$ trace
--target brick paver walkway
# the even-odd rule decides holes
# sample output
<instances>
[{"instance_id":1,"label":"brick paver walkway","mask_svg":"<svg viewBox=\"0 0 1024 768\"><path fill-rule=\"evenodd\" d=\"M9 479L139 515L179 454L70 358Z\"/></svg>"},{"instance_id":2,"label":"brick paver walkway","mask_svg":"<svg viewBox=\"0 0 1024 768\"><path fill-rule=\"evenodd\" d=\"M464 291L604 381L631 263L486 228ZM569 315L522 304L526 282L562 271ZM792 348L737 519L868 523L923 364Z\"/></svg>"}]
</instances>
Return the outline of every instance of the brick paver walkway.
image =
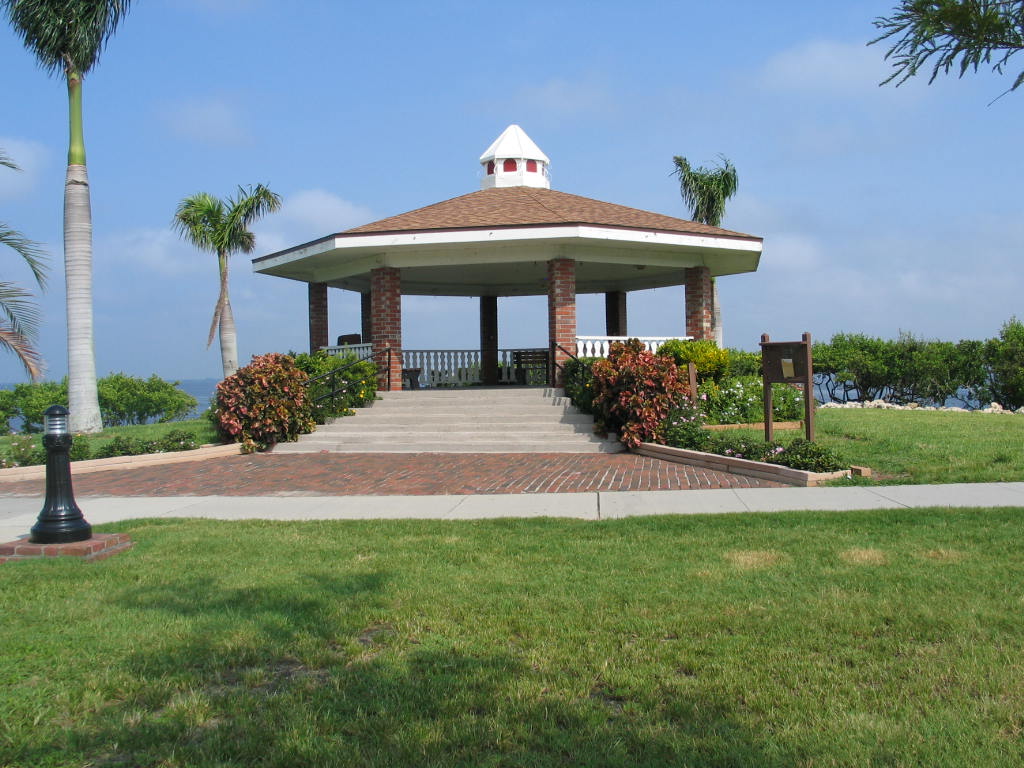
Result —
<instances>
[{"instance_id":1,"label":"brick paver walkway","mask_svg":"<svg viewBox=\"0 0 1024 768\"><path fill-rule=\"evenodd\" d=\"M193 462L84 474L74 478L74 494L84 496L296 496L498 494L566 492L677 490L722 488L781 487L777 483L629 454L384 454L267 454L214 458ZM40 481L0 482L0 496L39 496L44 491Z\"/></svg>"}]
</instances>

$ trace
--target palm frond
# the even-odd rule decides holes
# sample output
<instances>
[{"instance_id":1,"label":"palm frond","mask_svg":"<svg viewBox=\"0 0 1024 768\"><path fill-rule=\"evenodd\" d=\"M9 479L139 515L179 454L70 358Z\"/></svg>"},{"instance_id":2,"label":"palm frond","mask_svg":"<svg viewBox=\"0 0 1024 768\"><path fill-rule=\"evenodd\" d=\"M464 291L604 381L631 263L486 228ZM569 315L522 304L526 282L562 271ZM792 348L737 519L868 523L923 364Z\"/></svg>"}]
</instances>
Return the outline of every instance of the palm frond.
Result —
<instances>
[{"instance_id":1,"label":"palm frond","mask_svg":"<svg viewBox=\"0 0 1024 768\"><path fill-rule=\"evenodd\" d=\"M0 149L0 165L14 170L21 170L13 160Z\"/></svg>"},{"instance_id":2,"label":"palm frond","mask_svg":"<svg viewBox=\"0 0 1024 768\"><path fill-rule=\"evenodd\" d=\"M32 294L14 283L6 282L0 282L0 316L5 317L5 323L13 332L30 340L35 339L38 333L41 317L40 312Z\"/></svg>"},{"instance_id":3,"label":"palm frond","mask_svg":"<svg viewBox=\"0 0 1024 768\"><path fill-rule=\"evenodd\" d=\"M39 380L42 376L44 369L44 361L40 353L27 338L11 329L0 326L0 348L5 348L16 355L30 377L34 380Z\"/></svg>"},{"instance_id":4,"label":"palm frond","mask_svg":"<svg viewBox=\"0 0 1024 768\"><path fill-rule=\"evenodd\" d=\"M172 221L172 226L182 237L199 249L217 251L220 231L224 228L226 216L224 202L206 193L198 193L184 199L179 203Z\"/></svg>"},{"instance_id":5,"label":"palm frond","mask_svg":"<svg viewBox=\"0 0 1024 768\"><path fill-rule=\"evenodd\" d=\"M211 345L213 340L220 325L223 307L223 296L221 296L216 304L208 334L207 349Z\"/></svg>"},{"instance_id":6,"label":"palm frond","mask_svg":"<svg viewBox=\"0 0 1024 768\"><path fill-rule=\"evenodd\" d=\"M5 12L15 33L36 57L40 66L50 74L65 73L74 71L84 75L95 66L106 44L128 12L131 0L0 0L0 6Z\"/></svg>"},{"instance_id":7,"label":"palm frond","mask_svg":"<svg viewBox=\"0 0 1024 768\"><path fill-rule=\"evenodd\" d=\"M673 173L679 178L681 198L690 210L692 220L713 226L719 226L724 213L726 201L738 192L738 174L731 162L723 155L718 155L722 165L710 169L702 167L694 168L684 156L674 156L673 161L675 167Z\"/></svg>"},{"instance_id":8,"label":"palm frond","mask_svg":"<svg viewBox=\"0 0 1024 768\"><path fill-rule=\"evenodd\" d=\"M0 245L8 246L18 253L30 268L37 283L41 288L45 289L46 285L48 266L45 262L47 255L39 244L26 238L20 233L10 228L0 221Z\"/></svg>"},{"instance_id":9,"label":"palm frond","mask_svg":"<svg viewBox=\"0 0 1024 768\"><path fill-rule=\"evenodd\" d=\"M248 228L257 220L268 213L278 211L281 205L281 197L263 185L258 184L247 188L239 186L237 196L228 200L228 233L230 242L224 243L230 252L250 253L255 248L255 238Z\"/></svg>"}]
</instances>

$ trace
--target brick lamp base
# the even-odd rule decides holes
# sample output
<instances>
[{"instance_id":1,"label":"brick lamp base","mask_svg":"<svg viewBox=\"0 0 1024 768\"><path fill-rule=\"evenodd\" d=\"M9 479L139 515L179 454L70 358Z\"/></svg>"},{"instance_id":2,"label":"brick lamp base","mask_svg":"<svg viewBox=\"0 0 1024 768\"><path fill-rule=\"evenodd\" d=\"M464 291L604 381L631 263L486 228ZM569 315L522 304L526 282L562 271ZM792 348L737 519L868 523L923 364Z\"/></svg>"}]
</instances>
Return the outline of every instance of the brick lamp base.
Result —
<instances>
[{"instance_id":1,"label":"brick lamp base","mask_svg":"<svg viewBox=\"0 0 1024 768\"><path fill-rule=\"evenodd\" d=\"M74 556L89 560L101 560L129 549L134 545L128 535L115 533L111 534L97 533L85 541L54 544L38 544L29 542L27 538L0 544L0 563L8 561L44 557Z\"/></svg>"}]
</instances>

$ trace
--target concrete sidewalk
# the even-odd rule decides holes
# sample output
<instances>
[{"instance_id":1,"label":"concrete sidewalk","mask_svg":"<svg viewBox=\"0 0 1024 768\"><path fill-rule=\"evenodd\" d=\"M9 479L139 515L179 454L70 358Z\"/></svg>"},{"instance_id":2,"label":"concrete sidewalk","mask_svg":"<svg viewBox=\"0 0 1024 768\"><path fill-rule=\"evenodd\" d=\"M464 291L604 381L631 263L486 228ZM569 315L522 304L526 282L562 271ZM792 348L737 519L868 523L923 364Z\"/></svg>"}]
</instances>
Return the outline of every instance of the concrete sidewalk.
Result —
<instances>
[{"instance_id":1,"label":"concrete sidewalk","mask_svg":"<svg viewBox=\"0 0 1024 768\"><path fill-rule=\"evenodd\" d=\"M249 519L289 520L356 519L428 519L465 520L507 517L568 517L594 521L657 514L704 514L806 510L842 511L847 510L926 507L1024 507L1024 482L1001 483L815 488L738 488L713 490L508 494L387 496L281 496L77 497L77 501L87 520L94 525L138 518L188 517L230 520ZM42 497L0 498L0 542L10 541L27 534L37 518L43 501Z\"/></svg>"}]
</instances>

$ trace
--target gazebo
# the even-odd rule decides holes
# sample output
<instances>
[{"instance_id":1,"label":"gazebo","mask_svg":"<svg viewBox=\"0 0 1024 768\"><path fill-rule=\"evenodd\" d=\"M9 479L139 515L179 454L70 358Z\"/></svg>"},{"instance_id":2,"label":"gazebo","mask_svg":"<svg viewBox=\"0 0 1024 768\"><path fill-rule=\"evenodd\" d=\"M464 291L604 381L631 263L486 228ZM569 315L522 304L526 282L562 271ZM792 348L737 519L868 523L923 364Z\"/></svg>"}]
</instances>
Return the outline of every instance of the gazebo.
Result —
<instances>
[{"instance_id":1,"label":"gazebo","mask_svg":"<svg viewBox=\"0 0 1024 768\"><path fill-rule=\"evenodd\" d=\"M518 125L510 125L479 158L483 173L480 190L253 259L254 271L308 283L310 350L329 347L327 288L351 290L361 295L362 323L361 341L368 344L383 369L380 388L401 389L403 368L411 368L409 359L403 364L401 326L401 296L422 295L479 297L480 306L479 380L486 385L499 383L497 299L505 296L547 295L548 343L553 382L560 385L560 367L570 353L583 353L582 344L627 337L627 296L630 291L680 285L685 287L685 337L713 340L712 277L756 271L762 249L762 238L550 189L548 158ZM577 337L576 296L581 293L605 293L607 337Z\"/></svg>"}]
</instances>

